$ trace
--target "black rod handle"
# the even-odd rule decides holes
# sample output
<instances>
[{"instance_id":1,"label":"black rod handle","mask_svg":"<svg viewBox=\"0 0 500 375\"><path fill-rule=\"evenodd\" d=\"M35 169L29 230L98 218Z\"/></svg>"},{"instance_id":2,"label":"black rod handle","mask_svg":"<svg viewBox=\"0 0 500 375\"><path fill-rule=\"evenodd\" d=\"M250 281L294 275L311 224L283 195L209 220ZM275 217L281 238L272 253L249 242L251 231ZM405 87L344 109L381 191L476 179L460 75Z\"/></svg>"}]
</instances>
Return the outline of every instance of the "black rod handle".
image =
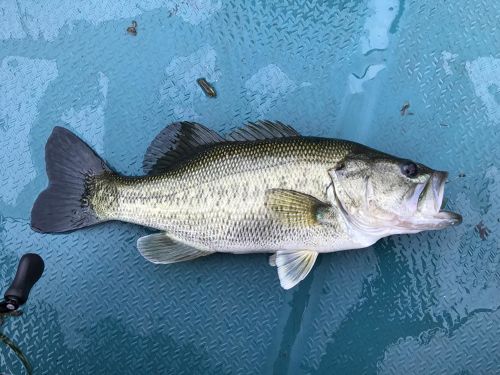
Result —
<instances>
[{"instance_id":1,"label":"black rod handle","mask_svg":"<svg viewBox=\"0 0 500 375\"><path fill-rule=\"evenodd\" d=\"M44 270L44 261L39 255L32 253L27 253L22 256L19 263L15 277L11 285L5 293L4 297L6 301L11 300L15 301L19 306L22 305L27 301L30 291L34 285L40 278Z\"/></svg>"}]
</instances>

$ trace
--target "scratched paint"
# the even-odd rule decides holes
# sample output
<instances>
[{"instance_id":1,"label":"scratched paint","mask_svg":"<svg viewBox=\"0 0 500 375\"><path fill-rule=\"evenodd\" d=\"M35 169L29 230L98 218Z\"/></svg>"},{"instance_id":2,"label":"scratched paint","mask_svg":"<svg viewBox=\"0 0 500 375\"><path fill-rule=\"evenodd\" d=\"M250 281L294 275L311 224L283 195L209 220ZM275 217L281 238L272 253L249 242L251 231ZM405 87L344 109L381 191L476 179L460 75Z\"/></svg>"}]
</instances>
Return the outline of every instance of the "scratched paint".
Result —
<instances>
[{"instance_id":1,"label":"scratched paint","mask_svg":"<svg viewBox=\"0 0 500 375\"><path fill-rule=\"evenodd\" d=\"M218 0L194 0L190 1L156 0L150 0L140 4L130 0L121 1L119 6L110 6L105 2L97 0L92 0L81 2L58 1L50 5L31 0L5 0L5 3L0 3L0 22L2 26L0 33L0 39L7 39L11 38L20 39L29 37L36 39L40 38L51 41L57 38L62 29L66 27L70 30L79 22L86 22L94 25L113 20L136 17L148 11L161 10L165 16L177 16L190 24L197 25L214 15L222 6L222 2Z\"/></svg>"},{"instance_id":2,"label":"scratched paint","mask_svg":"<svg viewBox=\"0 0 500 375\"><path fill-rule=\"evenodd\" d=\"M358 76L352 73L349 77L349 87L351 94L355 94L363 92L363 87L365 83L369 81L374 79L378 74L378 73L386 68L384 64L374 64L376 65L371 65L367 68L362 76Z\"/></svg>"},{"instance_id":3,"label":"scratched paint","mask_svg":"<svg viewBox=\"0 0 500 375\"><path fill-rule=\"evenodd\" d=\"M99 88L98 94L92 104L86 105L79 109L71 108L64 112L61 117L62 123L88 142L94 149L97 153L102 154L104 150L104 132L105 112L107 101L107 96L109 80L101 71L98 76Z\"/></svg>"},{"instance_id":4,"label":"scratched paint","mask_svg":"<svg viewBox=\"0 0 500 375\"><path fill-rule=\"evenodd\" d=\"M305 82L300 84L289 78L278 65L271 64L261 68L245 82L246 94L251 106L255 109L258 114L262 116L280 101L284 99L287 95L292 95L294 91L302 87L307 87L312 84Z\"/></svg>"},{"instance_id":5,"label":"scratched paint","mask_svg":"<svg viewBox=\"0 0 500 375\"><path fill-rule=\"evenodd\" d=\"M487 57L480 57L470 62L466 62L466 68L473 85L476 94L481 100L483 102L489 117L495 123L500 123L500 59L489 56Z\"/></svg>"},{"instance_id":6,"label":"scratched paint","mask_svg":"<svg viewBox=\"0 0 500 375\"><path fill-rule=\"evenodd\" d=\"M457 54L454 54L448 51L443 51L441 55L442 61L442 66L444 70L446 75L452 75L453 71L451 65L454 62L458 56Z\"/></svg>"},{"instance_id":7,"label":"scratched paint","mask_svg":"<svg viewBox=\"0 0 500 375\"><path fill-rule=\"evenodd\" d=\"M367 54L374 50L383 50L387 48L389 44L389 32L392 24L398 14L400 5L398 0L370 0L368 3L368 16L366 19L364 27L364 33L361 39L361 49L363 54Z\"/></svg>"},{"instance_id":8,"label":"scratched paint","mask_svg":"<svg viewBox=\"0 0 500 375\"><path fill-rule=\"evenodd\" d=\"M4 171L15 171L15 175L1 174L0 193L0 200L9 205L15 205L19 194L22 190L36 175L32 162L29 144L29 136L31 127L35 125L37 117L37 106L51 82L57 78L58 73L56 63L50 60L32 59L15 56L3 58L0 65L0 115L0 169Z\"/></svg>"}]
</instances>

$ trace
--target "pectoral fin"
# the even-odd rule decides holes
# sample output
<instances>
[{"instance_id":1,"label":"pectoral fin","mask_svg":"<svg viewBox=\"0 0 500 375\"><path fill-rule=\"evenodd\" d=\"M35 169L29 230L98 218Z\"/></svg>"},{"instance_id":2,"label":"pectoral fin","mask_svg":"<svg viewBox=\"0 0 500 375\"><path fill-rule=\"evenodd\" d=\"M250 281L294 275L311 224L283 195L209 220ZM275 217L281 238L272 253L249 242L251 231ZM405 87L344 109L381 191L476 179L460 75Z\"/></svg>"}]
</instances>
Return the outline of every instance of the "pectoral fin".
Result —
<instances>
[{"instance_id":1,"label":"pectoral fin","mask_svg":"<svg viewBox=\"0 0 500 375\"><path fill-rule=\"evenodd\" d=\"M159 264L167 264L191 260L200 257L212 254L214 252L200 250L188 245L176 241L168 237L166 233L161 232L141 237L138 239L137 244L138 249L142 256L152 263Z\"/></svg>"},{"instance_id":2,"label":"pectoral fin","mask_svg":"<svg viewBox=\"0 0 500 375\"><path fill-rule=\"evenodd\" d=\"M312 226L321 222L330 209L330 205L319 200L312 196L292 190L278 189L271 189L267 191L267 198L266 202L268 207L285 223L292 226Z\"/></svg>"},{"instance_id":3,"label":"pectoral fin","mask_svg":"<svg viewBox=\"0 0 500 375\"><path fill-rule=\"evenodd\" d=\"M278 251L277 253L272 255L269 260L270 265L277 266L281 286L285 289L289 289L295 286L306 277L311 270L317 258L318 253L313 251L304 251L294 252Z\"/></svg>"}]
</instances>

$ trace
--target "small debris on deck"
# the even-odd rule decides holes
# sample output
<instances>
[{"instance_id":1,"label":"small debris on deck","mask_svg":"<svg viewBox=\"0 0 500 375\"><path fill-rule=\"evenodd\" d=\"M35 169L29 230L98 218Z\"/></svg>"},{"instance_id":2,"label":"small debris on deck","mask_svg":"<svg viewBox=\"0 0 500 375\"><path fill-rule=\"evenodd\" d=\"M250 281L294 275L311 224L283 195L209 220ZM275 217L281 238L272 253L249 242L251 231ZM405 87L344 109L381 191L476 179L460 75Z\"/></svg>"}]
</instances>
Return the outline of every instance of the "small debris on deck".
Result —
<instances>
[{"instance_id":1,"label":"small debris on deck","mask_svg":"<svg viewBox=\"0 0 500 375\"><path fill-rule=\"evenodd\" d=\"M176 4L174 8L169 11L169 17L171 17L177 14L179 6L179 4Z\"/></svg>"},{"instance_id":2,"label":"small debris on deck","mask_svg":"<svg viewBox=\"0 0 500 375\"><path fill-rule=\"evenodd\" d=\"M197 82L205 94L210 97L215 97L218 95L217 94L214 88L209 84L205 78L200 78L196 80L198 81Z\"/></svg>"},{"instance_id":3,"label":"small debris on deck","mask_svg":"<svg viewBox=\"0 0 500 375\"><path fill-rule=\"evenodd\" d=\"M478 232L481 239L482 240L486 240L489 235L491 231L490 230L487 226L484 225L483 221L480 221L475 227L476 231Z\"/></svg>"},{"instance_id":4,"label":"small debris on deck","mask_svg":"<svg viewBox=\"0 0 500 375\"><path fill-rule=\"evenodd\" d=\"M137 23L134 19L134 21L132 21L131 26L128 27L126 31L131 35L136 36L137 34Z\"/></svg>"},{"instance_id":5,"label":"small debris on deck","mask_svg":"<svg viewBox=\"0 0 500 375\"><path fill-rule=\"evenodd\" d=\"M405 101L400 111L401 116L410 115L414 115L414 113L413 112L409 112L408 110L410 107L410 103L407 101Z\"/></svg>"}]
</instances>

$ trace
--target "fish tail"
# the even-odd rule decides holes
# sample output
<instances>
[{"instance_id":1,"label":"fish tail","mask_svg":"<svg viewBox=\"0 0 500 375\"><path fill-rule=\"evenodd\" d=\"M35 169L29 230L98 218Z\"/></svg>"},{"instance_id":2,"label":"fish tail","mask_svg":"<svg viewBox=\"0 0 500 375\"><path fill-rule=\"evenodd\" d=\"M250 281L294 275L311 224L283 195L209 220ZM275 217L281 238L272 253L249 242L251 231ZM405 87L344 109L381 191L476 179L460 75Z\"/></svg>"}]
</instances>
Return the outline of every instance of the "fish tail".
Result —
<instances>
[{"instance_id":1,"label":"fish tail","mask_svg":"<svg viewBox=\"0 0 500 375\"><path fill-rule=\"evenodd\" d=\"M46 169L49 181L48 186L38 197L33 206L31 214L31 226L33 230L45 233L55 233L71 231L96 224L102 221L91 207L90 199L92 183L96 176L111 172L103 160L83 141L69 130L61 127L55 127L47 142L45 150Z\"/></svg>"}]
</instances>

